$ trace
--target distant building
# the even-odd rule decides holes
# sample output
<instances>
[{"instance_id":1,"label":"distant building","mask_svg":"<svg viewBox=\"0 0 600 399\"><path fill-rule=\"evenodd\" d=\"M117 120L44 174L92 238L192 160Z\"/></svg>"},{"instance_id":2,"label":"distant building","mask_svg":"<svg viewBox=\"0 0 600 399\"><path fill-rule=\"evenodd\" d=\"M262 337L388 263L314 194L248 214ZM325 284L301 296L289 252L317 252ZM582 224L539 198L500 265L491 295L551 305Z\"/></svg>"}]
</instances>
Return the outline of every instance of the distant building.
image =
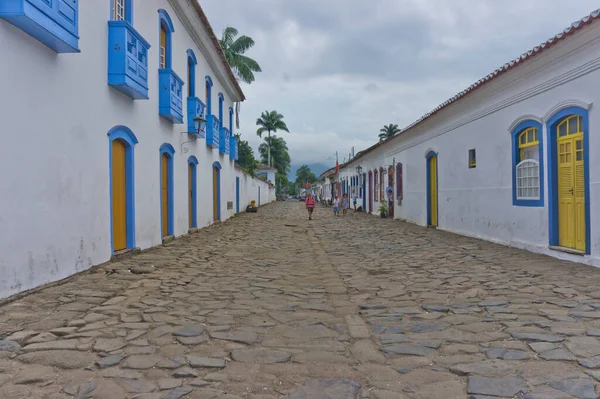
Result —
<instances>
[{"instance_id":1,"label":"distant building","mask_svg":"<svg viewBox=\"0 0 600 399\"><path fill-rule=\"evenodd\" d=\"M275 185L276 180L276 176L277 170L274 168L260 163L257 168L257 176L264 176L265 181L270 182Z\"/></svg>"},{"instance_id":2,"label":"distant building","mask_svg":"<svg viewBox=\"0 0 600 399\"><path fill-rule=\"evenodd\" d=\"M561 258L600 266L600 138L600 114L597 108L600 101L600 13L596 11L559 34L498 69L448 100L391 138L360 152L349 162L340 166L339 178L344 192L359 192L359 202L368 212L377 213L381 201L386 200L393 217L469 236L480 238Z\"/></svg>"}]
</instances>

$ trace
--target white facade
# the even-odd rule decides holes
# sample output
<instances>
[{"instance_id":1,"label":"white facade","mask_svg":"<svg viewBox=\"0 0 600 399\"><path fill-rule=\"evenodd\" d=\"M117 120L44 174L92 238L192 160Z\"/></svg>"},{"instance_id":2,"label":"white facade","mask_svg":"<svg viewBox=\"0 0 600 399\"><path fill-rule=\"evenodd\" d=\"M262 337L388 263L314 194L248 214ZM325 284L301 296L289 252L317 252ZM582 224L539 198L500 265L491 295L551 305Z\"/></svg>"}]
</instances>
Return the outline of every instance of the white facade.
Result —
<instances>
[{"instance_id":1,"label":"white facade","mask_svg":"<svg viewBox=\"0 0 600 399\"><path fill-rule=\"evenodd\" d=\"M187 117L182 124L174 124L159 116L158 74L159 56L159 9L165 10L171 17L174 27L172 38L172 69L187 83L187 50L192 49L197 56L196 77L196 95L204 100L204 76L210 75L214 84L212 89L213 113L216 113L217 93L223 93L225 110L242 99L219 56L219 51L211 40L190 0L133 0L134 27L151 45L148 55L149 100L134 100L107 85L109 1L81 1L79 5L79 53L58 54L8 22L0 19L0 53L4 55L0 67L0 107L3 116L0 125L3 142L0 159L0 168L3 172L0 188L0 297L5 297L59 279L109 260L114 252L111 243L111 183L108 132L116 126L125 126L134 133L138 141L134 147L135 247L143 249L161 244L160 161L159 148L167 142L176 150L173 158L174 236L189 233L188 193L188 157L197 157L197 226L203 227L213 223L212 168L215 162L220 163L220 199L221 221L232 217L236 211L236 176L240 179L240 212L261 194L260 204L266 204L274 199L274 187L265 182L250 178L235 166L229 156L209 147L201 137L194 141L187 133ZM184 93L183 112L187 113ZM233 209L228 209L228 202L234 202Z\"/></svg>"},{"instance_id":2,"label":"white facade","mask_svg":"<svg viewBox=\"0 0 600 399\"><path fill-rule=\"evenodd\" d=\"M269 168L268 166L264 165L260 165L256 173L258 177L264 176L266 180L267 181L273 184L275 184L276 180L276 172L278 171L274 168Z\"/></svg>"},{"instance_id":3,"label":"white facade","mask_svg":"<svg viewBox=\"0 0 600 399\"><path fill-rule=\"evenodd\" d=\"M437 227L441 229L600 267L600 142L598 138L600 121L596 104L600 101L600 25L596 14L589 25L581 24L573 34L560 41L556 39L542 51L501 73L467 93L459 96L409 127L396 137L361 152L350 162L341 166L341 176L354 175L356 166L360 165L369 180L370 172L402 163L403 179L401 206L396 199L398 179L394 178L394 217L423 225L428 225L428 196L427 155L437 153L438 213ZM560 224L555 208L558 201L556 190L557 161L549 155L557 151L556 130L553 121L559 122L574 112L580 112L586 126L584 133L586 173L585 186L587 245L580 255L567 254L556 242ZM513 170L517 167L512 155L515 150L513 134L523 122L539 124L541 153L540 168L542 185L541 204L530 206L517 205L513 199ZM476 166L469 169L469 152L472 148L476 150ZM378 203L373 199L372 213L378 213ZM367 181L367 189L374 198L373 188Z\"/></svg>"}]
</instances>

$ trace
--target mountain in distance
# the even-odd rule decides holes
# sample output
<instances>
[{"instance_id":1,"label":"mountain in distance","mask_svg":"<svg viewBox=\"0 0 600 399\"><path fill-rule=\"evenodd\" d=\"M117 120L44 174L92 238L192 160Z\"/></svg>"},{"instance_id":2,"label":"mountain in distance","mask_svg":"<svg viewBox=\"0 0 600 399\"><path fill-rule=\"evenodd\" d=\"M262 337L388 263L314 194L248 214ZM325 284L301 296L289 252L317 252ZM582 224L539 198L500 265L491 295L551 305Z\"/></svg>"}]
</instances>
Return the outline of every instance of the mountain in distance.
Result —
<instances>
[{"instance_id":1,"label":"mountain in distance","mask_svg":"<svg viewBox=\"0 0 600 399\"><path fill-rule=\"evenodd\" d=\"M314 174L318 177L322 173L336 165L334 164L329 166L319 163L306 164ZM293 182L296 178L296 171L304 164L292 164L290 168L290 172L288 174L288 180Z\"/></svg>"}]
</instances>

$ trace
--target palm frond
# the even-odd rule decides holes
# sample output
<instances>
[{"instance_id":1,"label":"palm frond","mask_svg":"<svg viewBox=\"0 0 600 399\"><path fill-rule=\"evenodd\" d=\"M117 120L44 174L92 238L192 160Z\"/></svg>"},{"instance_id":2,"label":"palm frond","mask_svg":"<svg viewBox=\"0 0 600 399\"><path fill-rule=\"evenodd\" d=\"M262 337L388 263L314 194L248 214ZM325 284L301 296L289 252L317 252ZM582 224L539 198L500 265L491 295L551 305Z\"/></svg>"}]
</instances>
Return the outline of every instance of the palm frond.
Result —
<instances>
[{"instance_id":1,"label":"palm frond","mask_svg":"<svg viewBox=\"0 0 600 399\"><path fill-rule=\"evenodd\" d=\"M230 47L231 51L235 53L240 55L245 53L248 49L252 48L255 44L254 40L248 36L242 35L244 36L241 36L231 43Z\"/></svg>"},{"instance_id":2,"label":"palm frond","mask_svg":"<svg viewBox=\"0 0 600 399\"><path fill-rule=\"evenodd\" d=\"M234 42L235 37L238 35L238 30L232 27L229 27L229 26L224 29L222 34L221 45L224 49L226 48L230 48Z\"/></svg>"},{"instance_id":3,"label":"palm frond","mask_svg":"<svg viewBox=\"0 0 600 399\"><path fill-rule=\"evenodd\" d=\"M249 84L255 81L255 78L253 73L247 65L238 62L238 56L234 56L231 65L232 69L239 79L248 84Z\"/></svg>"}]
</instances>

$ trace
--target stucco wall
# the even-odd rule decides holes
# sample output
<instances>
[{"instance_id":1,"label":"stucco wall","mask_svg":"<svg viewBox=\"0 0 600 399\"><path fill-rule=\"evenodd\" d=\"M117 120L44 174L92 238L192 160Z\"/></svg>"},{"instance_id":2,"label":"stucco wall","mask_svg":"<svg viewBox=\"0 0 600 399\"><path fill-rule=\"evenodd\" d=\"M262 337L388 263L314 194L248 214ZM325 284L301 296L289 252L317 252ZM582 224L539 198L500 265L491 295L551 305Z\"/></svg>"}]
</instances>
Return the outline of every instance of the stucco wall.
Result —
<instances>
[{"instance_id":1,"label":"stucco wall","mask_svg":"<svg viewBox=\"0 0 600 399\"><path fill-rule=\"evenodd\" d=\"M225 95L224 116L232 102L221 83L211 71L204 57L166 0L135 0L134 26L152 46L148 55L150 99L134 101L107 85L107 49L109 1L80 1L79 33L81 54L57 54L6 21L0 20L0 52L3 56L0 66L0 107L3 116L0 120L0 132L3 142L0 152L0 168L3 172L0 189L0 297L5 297L44 283L57 280L110 259L112 254L110 222L109 130L120 124L131 129L139 141L135 148L135 246L142 249L161 244L159 147L165 142L174 146L174 234L178 236L188 232L187 161L192 154L197 158L198 226L203 227L212 223L212 166L215 161L221 163L221 218L226 221L236 210L227 210L227 201L235 201L235 171L232 159L207 146L204 139L189 142L186 122L175 125L158 116L158 9L165 9L173 20L172 60L173 70L187 83L187 50L192 48L198 60L196 68L196 95L204 101L204 77L211 74L214 85L212 92L213 113L218 114L218 92ZM275 197L270 194L260 198L263 205ZM266 184L257 182L266 192L271 192ZM252 195L248 192L241 197L245 201ZM184 94L184 115L187 113Z\"/></svg>"},{"instance_id":2,"label":"stucco wall","mask_svg":"<svg viewBox=\"0 0 600 399\"><path fill-rule=\"evenodd\" d=\"M427 225L426 154L430 149L438 153L439 228L492 241L524 248L558 257L600 266L600 235L597 228L600 224L600 160L596 155L600 150L600 142L597 136L600 117L594 104L600 99L600 42L600 27L594 26L564 41L520 67L515 69L431 117L427 120L344 167L345 171L352 171L358 163L366 172L400 162L403 164L404 197L401 207L395 204L395 217L423 225ZM545 123L560 109L575 105L589 109L589 173L591 241L590 256L569 255L549 249L548 134ZM512 198L512 150L510 126L521 117L541 120L543 127L544 188L544 207L514 206ZM477 150L477 167L468 169L468 151L473 148Z\"/></svg>"}]
</instances>

